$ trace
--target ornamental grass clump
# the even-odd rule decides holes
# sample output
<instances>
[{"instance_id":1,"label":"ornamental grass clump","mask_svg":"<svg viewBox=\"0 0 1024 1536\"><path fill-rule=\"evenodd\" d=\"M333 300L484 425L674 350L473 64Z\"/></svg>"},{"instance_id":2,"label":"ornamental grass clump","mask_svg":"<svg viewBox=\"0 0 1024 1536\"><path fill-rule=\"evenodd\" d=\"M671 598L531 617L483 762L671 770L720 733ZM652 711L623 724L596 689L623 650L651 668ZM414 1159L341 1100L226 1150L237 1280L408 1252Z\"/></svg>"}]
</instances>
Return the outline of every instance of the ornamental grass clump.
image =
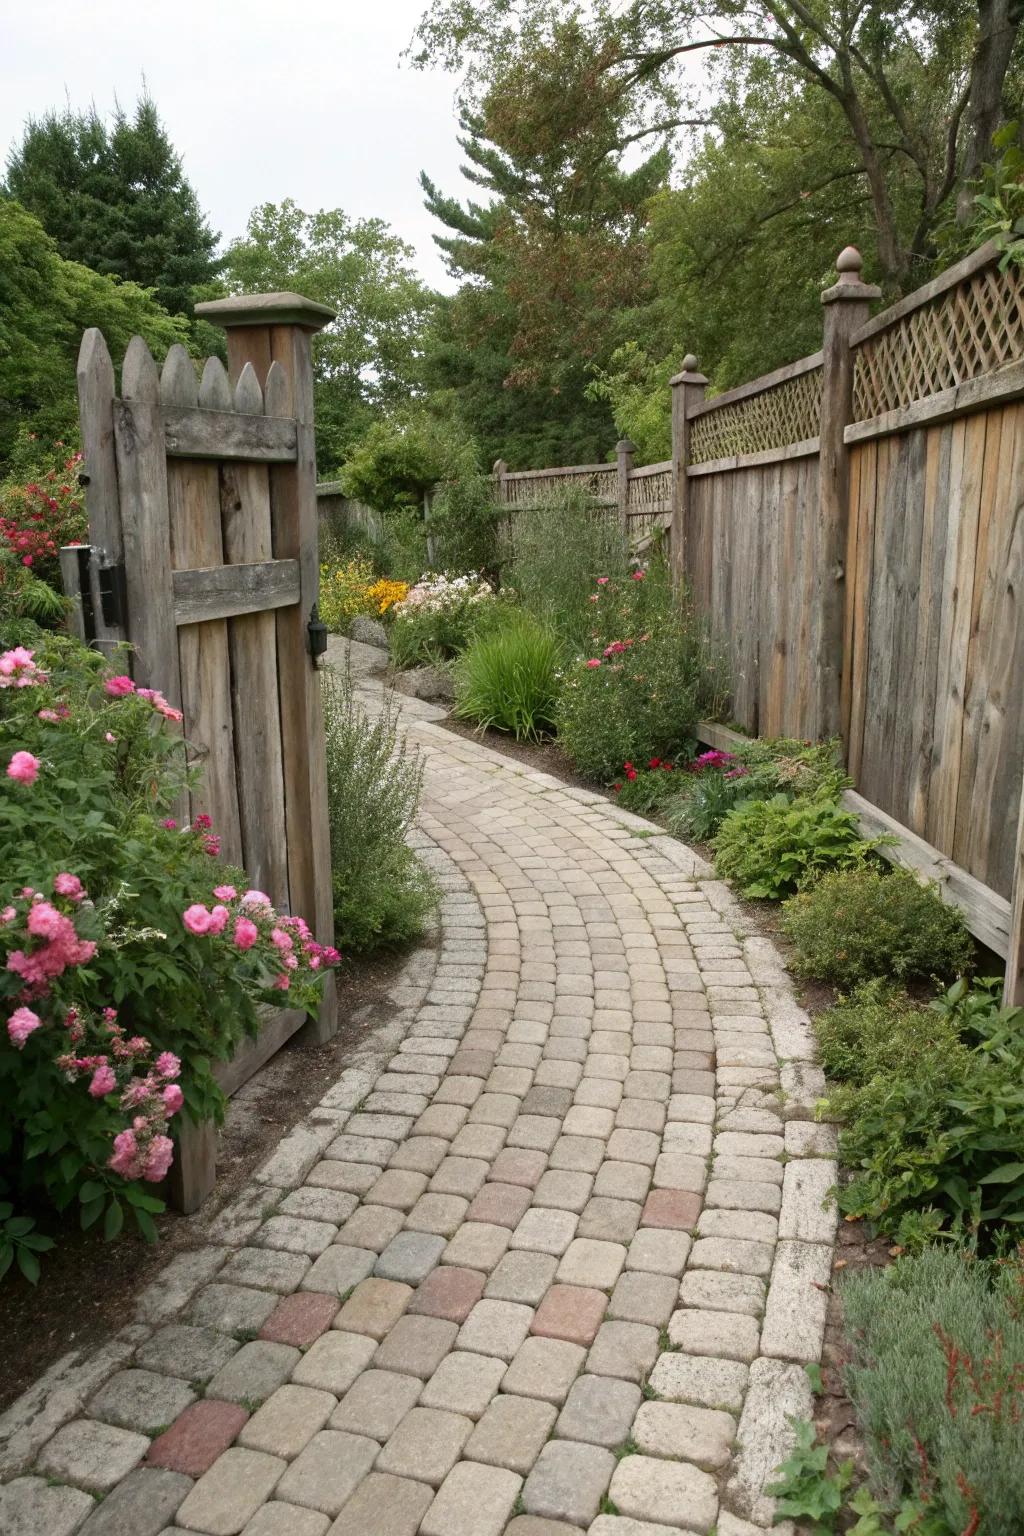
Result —
<instances>
[{"instance_id":1,"label":"ornamental grass clump","mask_svg":"<svg viewBox=\"0 0 1024 1536\"><path fill-rule=\"evenodd\" d=\"M722 707L724 672L686 598L674 593L668 568L660 558L646 567L637 567L623 581L598 576L588 600L588 647L566 669L558 715L560 742L580 772L596 782L608 784L621 777L623 762L644 762L656 757L675 761L693 752L696 721Z\"/></svg>"},{"instance_id":2,"label":"ornamental grass clump","mask_svg":"<svg viewBox=\"0 0 1024 1536\"><path fill-rule=\"evenodd\" d=\"M407 840L414 821L422 785L422 765L398 739L397 711L387 694L380 714L371 717L356 701L350 673L327 669L322 673L335 925L338 942L345 952L362 952L405 944L419 936L439 899L435 882Z\"/></svg>"},{"instance_id":3,"label":"ornamental grass clump","mask_svg":"<svg viewBox=\"0 0 1024 1536\"><path fill-rule=\"evenodd\" d=\"M1024 1528L1024 1259L1020 1251L1002 1262L982 1262L956 1249L931 1247L917 1257L903 1257L887 1268L851 1274L841 1291L851 1358L844 1381L865 1437L870 1485L887 1509L895 1510L906 1496L920 1501L931 1529L956 1536L1017 1536Z\"/></svg>"},{"instance_id":4,"label":"ornamental grass clump","mask_svg":"<svg viewBox=\"0 0 1024 1536\"><path fill-rule=\"evenodd\" d=\"M946 981L973 968L974 945L959 909L942 902L934 886L922 884L911 871L866 863L861 867L828 874L813 887L786 903L782 916L783 930L797 949L792 967L799 973L846 987L877 975L906 980L934 978Z\"/></svg>"},{"instance_id":5,"label":"ornamental grass clump","mask_svg":"<svg viewBox=\"0 0 1024 1536\"><path fill-rule=\"evenodd\" d=\"M317 945L301 917L277 915L267 894L248 889L243 875L218 863L219 837L203 813L180 825L175 808L199 787L187 769L178 712L154 689L142 688L75 640L38 631L34 644L11 647L0 655L0 839L5 854L0 894L0 1145L10 1198L41 1211L79 1206L83 1225L101 1221L107 1237L116 1236L128 1210L146 1237L156 1236L151 1216L164 1208L143 1186L160 1182L170 1169L177 1116L220 1120L225 1102L212 1069L259 1027L259 1004L272 1001L316 1012L323 968L337 961L336 952Z\"/></svg>"},{"instance_id":6,"label":"ornamental grass clump","mask_svg":"<svg viewBox=\"0 0 1024 1536\"><path fill-rule=\"evenodd\" d=\"M475 722L483 729L492 728L515 735L515 739L536 741L553 730L558 700L560 649L556 636L544 625L526 613L512 614L503 625L477 636L455 664L456 703L454 713L459 718Z\"/></svg>"}]
</instances>

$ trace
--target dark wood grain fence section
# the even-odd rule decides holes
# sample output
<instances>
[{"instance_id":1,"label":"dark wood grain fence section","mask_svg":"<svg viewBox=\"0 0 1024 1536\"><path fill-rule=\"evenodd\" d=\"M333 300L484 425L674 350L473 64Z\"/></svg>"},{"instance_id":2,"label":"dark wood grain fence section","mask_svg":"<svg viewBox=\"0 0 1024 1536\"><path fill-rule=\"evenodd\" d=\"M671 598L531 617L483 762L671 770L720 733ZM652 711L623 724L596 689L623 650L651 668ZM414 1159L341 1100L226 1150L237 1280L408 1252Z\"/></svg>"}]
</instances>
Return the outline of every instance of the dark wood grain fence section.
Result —
<instances>
[{"instance_id":1,"label":"dark wood grain fence section","mask_svg":"<svg viewBox=\"0 0 1024 1536\"><path fill-rule=\"evenodd\" d=\"M318 595L317 516L309 338L332 313L295 295L275 294L200 305L206 318L227 327L230 374L217 358L208 359L201 373L181 345L172 348L160 373L143 340L135 336L124 359L119 396L106 344L98 330L85 333L79 364L79 389L90 530L88 557L72 549L61 553L78 635L108 649L120 641L132 646L126 661L137 684L159 689L182 714L189 759L201 767L201 779L177 809L183 823L206 813L220 837L222 858L245 868L251 881L282 909L304 916L322 944L333 942L325 752L319 677L309 653L307 626ZM266 1009L259 1036L216 1070L225 1092L235 1090L306 1020L302 1012ZM177 1200L187 1211L196 1208L214 1181L214 1129L185 1122L177 1167ZM316 1039L327 1039L336 1027L335 989L329 977L320 1016L310 1029Z\"/></svg>"}]
</instances>

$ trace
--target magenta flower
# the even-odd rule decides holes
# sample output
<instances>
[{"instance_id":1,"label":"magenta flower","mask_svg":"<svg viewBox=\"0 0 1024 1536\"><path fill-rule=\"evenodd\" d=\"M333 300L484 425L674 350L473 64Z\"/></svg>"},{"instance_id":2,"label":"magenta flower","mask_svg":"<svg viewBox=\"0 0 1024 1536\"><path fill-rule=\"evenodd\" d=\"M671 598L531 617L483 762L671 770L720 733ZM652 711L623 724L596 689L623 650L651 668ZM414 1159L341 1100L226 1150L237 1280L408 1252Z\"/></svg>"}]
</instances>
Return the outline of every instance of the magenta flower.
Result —
<instances>
[{"instance_id":1,"label":"magenta flower","mask_svg":"<svg viewBox=\"0 0 1024 1536\"><path fill-rule=\"evenodd\" d=\"M21 750L14 753L9 762L6 770L7 776L13 780L31 785L35 782L41 765L40 760L28 751Z\"/></svg>"},{"instance_id":2,"label":"magenta flower","mask_svg":"<svg viewBox=\"0 0 1024 1536\"><path fill-rule=\"evenodd\" d=\"M80 879L76 876L67 872L61 872L54 878L54 888L56 893L76 903L81 901L86 893Z\"/></svg>"},{"instance_id":3,"label":"magenta flower","mask_svg":"<svg viewBox=\"0 0 1024 1536\"><path fill-rule=\"evenodd\" d=\"M111 1067L105 1062L96 1068L89 1086L89 1094L94 1097L103 1097L112 1092L116 1087L116 1077Z\"/></svg>"},{"instance_id":4,"label":"magenta flower","mask_svg":"<svg viewBox=\"0 0 1024 1536\"><path fill-rule=\"evenodd\" d=\"M37 1029L41 1027L42 1021L31 1009L23 1006L15 1010L8 1020L7 1026L9 1038L16 1049L21 1049L30 1035Z\"/></svg>"},{"instance_id":5,"label":"magenta flower","mask_svg":"<svg viewBox=\"0 0 1024 1536\"><path fill-rule=\"evenodd\" d=\"M256 943L259 936L258 928L252 921L244 917L239 917L235 923L233 939L236 946L242 950L248 950Z\"/></svg>"},{"instance_id":6,"label":"magenta flower","mask_svg":"<svg viewBox=\"0 0 1024 1536\"><path fill-rule=\"evenodd\" d=\"M129 676L123 674L107 678L104 683L104 690L109 697L118 698L130 695L136 691L135 684Z\"/></svg>"},{"instance_id":7,"label":"magenta flower","mask_svg":"<svg viewBox=\"0 0 1024 1536\"><path fill-rule=\"evenodd\" d=\"M237 895L236 889L232 885L224 884L214 888L213 894L221 901L229 901L235 899Z\"/></svg>"},{"instance_id":8,"label":"magenta flower","mask_svg":"<svg viewBox=\"0 0 1024 1536\"><path fill-rule=\"evenodd\" d=\"M588 669L595 669L600 667L602 663L600 658L592 658L587 660L585 664Z\"/></svg>"},{"instance_id":9,"label":"magenta flower","mask_svg":"<svg viewBox=\"0 0 1024 1536\"><path fill-rule=\"evenodd\" d=\"M203 904L193 903L183 913L183 922L187 930L198 937L210 932L211 914Z\"/></svg>"}]
</instances>

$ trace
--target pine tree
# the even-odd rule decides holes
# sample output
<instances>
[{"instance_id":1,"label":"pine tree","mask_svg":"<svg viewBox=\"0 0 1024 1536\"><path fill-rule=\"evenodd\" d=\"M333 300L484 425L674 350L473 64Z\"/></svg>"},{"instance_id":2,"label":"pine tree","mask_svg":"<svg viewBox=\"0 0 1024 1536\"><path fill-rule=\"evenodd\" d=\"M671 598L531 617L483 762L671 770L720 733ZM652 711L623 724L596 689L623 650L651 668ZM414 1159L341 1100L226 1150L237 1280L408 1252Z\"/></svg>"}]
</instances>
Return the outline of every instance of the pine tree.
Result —
<instances>
[{"instance_id":1,"label":"pine tree","mask_svg":"<svg viewBox=\"0 0 1024 1536\"><path fill-rule=\"evenodd\" d=\"M143 95L131 117L118 106L109 125L94 111L51 113L27 123L22 142L8 157L6 193L35 215L56 242L61 256L97 271L155 289L158 301L168 312L191 315L194 288L211 280L219 268L214 255L218 237L210 228L151 99Z\"/></svg>"}]
</instances>

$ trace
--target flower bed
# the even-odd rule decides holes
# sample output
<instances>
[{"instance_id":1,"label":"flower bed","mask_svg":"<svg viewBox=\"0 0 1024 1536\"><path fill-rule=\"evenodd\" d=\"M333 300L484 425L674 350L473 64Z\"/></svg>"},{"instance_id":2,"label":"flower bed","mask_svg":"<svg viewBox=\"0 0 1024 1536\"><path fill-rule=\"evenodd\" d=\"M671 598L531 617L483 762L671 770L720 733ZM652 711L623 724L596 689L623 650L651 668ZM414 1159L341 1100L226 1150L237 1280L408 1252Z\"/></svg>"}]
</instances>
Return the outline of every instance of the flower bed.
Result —
<instances>
[{"instance_id":1,"label":"flower bed","mask_svg":"<svg viewBox=\"0 0 1024 1536\"><path fill-rule=\"evenodd\" d=\"M206 816L180 826L176 810L189 779L176 711L157 690L141 689L75 641L40 633L38 644L0 654L0 841L6 852L0 895L0 1140L11 1196L62 1211L77 1201L86 1226L103 1217L107 1235L116 1235L128 1207L148 1237L156 1204L142 1186L162 1180L170 1167L174 1118L182 1111L197 1119L222 1117L223 1100L211 1063L230 1058L243 1037L257 1033L259 1003L274 1000L315 1012L322 970L338 957L316 944L301 917L277 915L264 893L246 889L245 877L214 862L220 843Z\"/></svg>"}]
</instances>

